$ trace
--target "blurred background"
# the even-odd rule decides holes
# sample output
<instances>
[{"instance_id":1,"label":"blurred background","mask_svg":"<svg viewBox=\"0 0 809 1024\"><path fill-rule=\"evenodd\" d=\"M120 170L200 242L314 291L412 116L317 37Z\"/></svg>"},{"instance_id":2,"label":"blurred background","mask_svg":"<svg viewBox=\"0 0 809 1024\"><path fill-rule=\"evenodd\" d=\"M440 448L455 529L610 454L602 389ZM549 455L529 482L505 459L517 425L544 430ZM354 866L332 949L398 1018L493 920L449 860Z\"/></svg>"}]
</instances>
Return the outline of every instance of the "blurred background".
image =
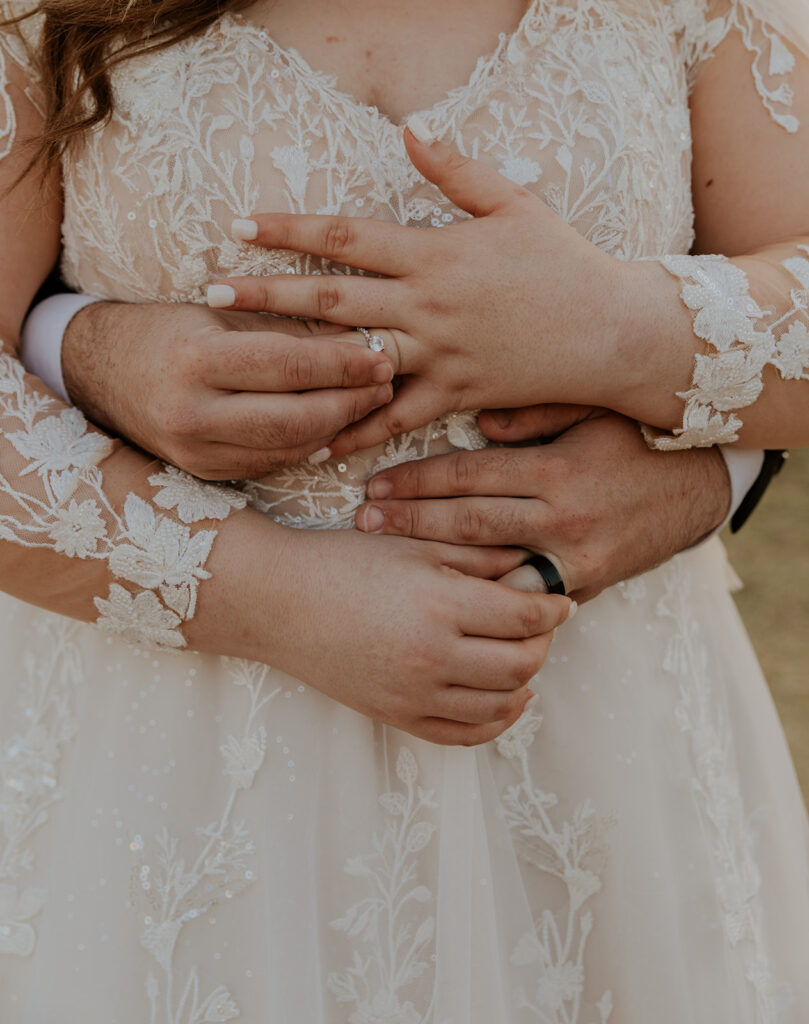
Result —
<instances>
[{"instance_id":1,"label":"blurred background","mask_svg":"<svg viewBox=\"0 0 809 1024\"><path fill-rule=\"evenodd\" d=\"M809 450L793 452L746 526L735 536L726 531L723 537L732 565L744 583L744 589L734 595L753 641L779 711L796 766L805 798L809 807Z\"/></svg>"}]
</instances>

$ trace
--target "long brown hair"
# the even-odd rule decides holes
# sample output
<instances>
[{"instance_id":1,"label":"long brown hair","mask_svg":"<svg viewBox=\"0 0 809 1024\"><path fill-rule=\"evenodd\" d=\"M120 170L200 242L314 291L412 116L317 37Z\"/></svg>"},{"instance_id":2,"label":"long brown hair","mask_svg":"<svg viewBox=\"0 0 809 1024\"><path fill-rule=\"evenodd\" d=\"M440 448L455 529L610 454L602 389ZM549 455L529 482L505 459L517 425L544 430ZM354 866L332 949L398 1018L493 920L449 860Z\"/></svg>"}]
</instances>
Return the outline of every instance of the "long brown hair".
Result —
<instances>
[{"instance_id":1,"label":"long brown hair","mask_svg":"<svg viewBox=\"0 0 809 1024\"><path fill-rule=\"evenodd\" d=\"M38 15L44 19L37 58L45 99L45 125L30 166L42 160L46 169L53 168L70 141L108 118L112 112L114 99L110 81L110 72L114 66L134 56L169 46L202 31L226 11L246 8L252 0L88 0L41 0L31 9L5 23L14 24Z\"/></svg>"}]
</instances>

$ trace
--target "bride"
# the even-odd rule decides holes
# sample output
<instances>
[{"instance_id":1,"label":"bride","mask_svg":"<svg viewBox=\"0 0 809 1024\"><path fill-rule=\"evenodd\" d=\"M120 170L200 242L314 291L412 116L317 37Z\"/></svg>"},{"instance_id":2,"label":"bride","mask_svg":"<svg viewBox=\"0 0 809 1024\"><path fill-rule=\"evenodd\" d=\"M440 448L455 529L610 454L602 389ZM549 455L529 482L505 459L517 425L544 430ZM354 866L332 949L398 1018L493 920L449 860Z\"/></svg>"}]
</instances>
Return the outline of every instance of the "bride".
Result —
<instances>
[{"instance_id":1,"label":"bride","mask_svg":"<svg viewBox=\"0 0 809 1024\"><path fill-rule=\"evenodd\" d=\"M573 0L459 6L264 3L107 5L77 0L39 5L46 19L5 29L2 39L4 272L0 404L0 607L3 659L0 831L0 1000L4 1022L82 1021L171 1024L257 1019L360 1024L798 1023L809 1009L809 873L804 812L779 725L724 584L722 551L714 541L597 597L569 625L567 598L520 593L495 582L520 564L532 539L504 528L467 546L436 512L433 542L383 535L407 531L387 501L446 496L427 468L491 457L468 408L587 401L644 422L649 444L667 450L697 445L806 443L809 352L804 178L809 69L788 47L803 37L747 1ZM395 398L381 381L356 400L372 415L323 444L320 456L234 488L205 484L103 435L23 372L15 357L22 318L63 242L62 271L76 289L125 302L212 303L368 326L386 352L356 351L356 378L367 385L383 362L404 381ZM376 474L358 524L383 536L345 531ZM697 246L734 259L690 257L695 209ZM405 144L395 123L421 109ZM544 661L536 703L525 686ZM105 56L127 41L127 58L110 65ZM28 165L39 151L50 187ZM477 162L457 161L437 135ZM263 216L274 209L327 218ZM145 48L150 29L169 46Z\"/></svg>"}]
</instances>

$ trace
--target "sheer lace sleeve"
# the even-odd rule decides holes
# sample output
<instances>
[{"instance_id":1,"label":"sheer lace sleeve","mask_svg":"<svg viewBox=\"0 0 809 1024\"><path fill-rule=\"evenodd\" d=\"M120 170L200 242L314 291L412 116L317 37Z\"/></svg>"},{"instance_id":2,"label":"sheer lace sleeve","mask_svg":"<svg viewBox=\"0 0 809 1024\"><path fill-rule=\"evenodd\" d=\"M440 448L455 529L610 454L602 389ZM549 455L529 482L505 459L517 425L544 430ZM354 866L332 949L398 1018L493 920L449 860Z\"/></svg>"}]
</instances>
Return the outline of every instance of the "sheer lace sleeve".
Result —
<instances>
[{"instance_id":1,"label":"sheer lace sleeve","mask_svg":"<svg viewBox=\"0 0 809 1024\"><path fill-rule=\"evenodd\" d=\"M35 604L85 620L96 619L101 628L137 644L168 648L185 647L184 626L195 614L199 588L210 577L206 565L217 535L217 524L247 503L241 493L196 481L173 468L158 465L96 430L76 409L65 406L36 379L27 375L17 358L19 328L27 306L58 253L60 209L57 193L33 171L9 191L31 153L26 143L41 125L35 72L24 36L4 27L0 33L0 214L4 243L0 281L0 587L5 591Z\"/></svg>"},{"instance_id":2,"label":"sheer lace sleeve","mask_svg":"<svg viewBox=\"0 0 809 1024\"><path fill-rule=\"evenodd\" d=\"M647 428L647 440L662 451L737 442L743 423L741 411L757 402L768 380L809 381L809 233L732 260L720 255L668 255L659 261L679 285L681 301L691 315L693 332L700 346L695 355L690 388L677 394L685 403L683 425L668 435ZM808 89L805 60L798 75L796 55L809 47L802 31L782 37L781 22L761 19L762 0L697 0L688 5L689 16L683 36L688 70L693 79L731 32L751 55L751 69L756 90L772 120L787 133L804 137L807 130L795 112L795 88ZM790 0L780 0L770 6L788 13ZM777 180L762 182L761 189L778 189ZM780 161L774 156L772 166L780 168Z\"/></svg>"},{"instance_id":3,"label":"sheer lace sleeve","mask_svg":"<svg viewBox=\"0 0 809 1024\"><path fill-rule=\"evenodd\" d=\"M664 268L680 282L681 298L692 317L694 335L706 345L705 353L696 353L691 388L677 395L685 402L683 425L670 435L646 429L647 439L660 451L736 443L743 424L740 412L757 401L764 387L765 373L769 367L785 381L809 381L809 238L805 244L787 244L770 249L772 259L765 261L761 253L754 259L732 261L721 256L670 256L660 260Z\"/></svg>"},{"instance_id":4,"label":"sheer lace sleeve","mask_svg":"<svg viewBox=\"0 0 809 1024\"><path fill-rule=\"evenodd\" d=\"M705 62L711 59L722 42L734 31L738 31L751 57L751 70L756 88L766 108L774 120L791 134L798 130L799 122L792 112L793 92L788 78L795 67L795 54L786 41L789 37L776 10L779 6L788 10L790 2L799 3L803 0L782 0L781 5L763 0L686 0L679 5L682 21L682 45L689 81L692 86Z\"/></svg>"}]
</instances>

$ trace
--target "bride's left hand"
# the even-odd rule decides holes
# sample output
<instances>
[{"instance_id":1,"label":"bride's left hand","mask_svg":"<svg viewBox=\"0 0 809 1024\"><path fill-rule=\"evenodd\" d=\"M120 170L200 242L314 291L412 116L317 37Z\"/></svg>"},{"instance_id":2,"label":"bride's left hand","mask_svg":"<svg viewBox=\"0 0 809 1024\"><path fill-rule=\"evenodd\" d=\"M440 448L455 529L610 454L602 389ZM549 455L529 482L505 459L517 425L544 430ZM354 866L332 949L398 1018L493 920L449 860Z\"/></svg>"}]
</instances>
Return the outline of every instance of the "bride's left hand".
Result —
<instances>
[{"instance_id":1,"label":"bride's left hand","mask_svg":"<svg viewBox=\"0 0 809 1024\"><path fill-rule=\"evenodd\" d=\"M573 402L605 406L607 380L623 370L613 356L620 334L624 263L606 254L580 235L544 202L482 162L466 158L442 143L422 144L408 129L404 138L414 166L455 204L475 218L440 228L414 229L371 219L277 214L255 216L256 246L305 252L382 276L332 275L278 275L230 279L212 293L215 303L237 309L324 319L346 325L361 324L383 332L402 385L391 405L341 434L331 450L341 455L425 424L446 411L485 407L516 407L548 402Z\"/></svg>"}]
</instances>

